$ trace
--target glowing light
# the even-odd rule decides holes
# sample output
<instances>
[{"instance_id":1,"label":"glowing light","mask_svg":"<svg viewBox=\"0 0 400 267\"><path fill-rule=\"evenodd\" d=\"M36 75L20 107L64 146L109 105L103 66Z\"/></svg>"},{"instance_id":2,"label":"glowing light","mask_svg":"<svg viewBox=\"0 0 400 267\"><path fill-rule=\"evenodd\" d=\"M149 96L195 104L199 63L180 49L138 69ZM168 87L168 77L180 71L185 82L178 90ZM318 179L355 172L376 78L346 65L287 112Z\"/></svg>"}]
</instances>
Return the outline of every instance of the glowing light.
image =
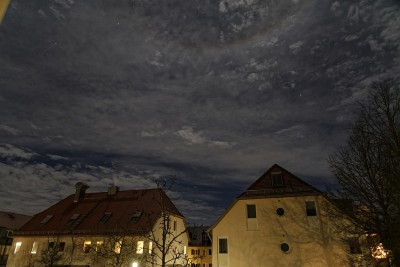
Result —
<instances>
[{"instance_id":1,"label":"glowing light","mask_svg":"<svg viewBox=\"0 0 400 267\"><path fill-rule=\"evenodd\" d=\"M133 262L132 267L138 267L138 263L137 262Z\"/></svg>"},{"instance_id":2,"label":"glowing light","mask_svg":"<svg viewBox=\"0 0 400 267\"><path fill-rule=\"evenodd\" d=\"M384 249L384 248L381 242L380 244L379 242L378 246L374 247L371 248L371 252L373 257L377 259L384 259L388 257L388 251Z\"/></svg>"}]
</instances>

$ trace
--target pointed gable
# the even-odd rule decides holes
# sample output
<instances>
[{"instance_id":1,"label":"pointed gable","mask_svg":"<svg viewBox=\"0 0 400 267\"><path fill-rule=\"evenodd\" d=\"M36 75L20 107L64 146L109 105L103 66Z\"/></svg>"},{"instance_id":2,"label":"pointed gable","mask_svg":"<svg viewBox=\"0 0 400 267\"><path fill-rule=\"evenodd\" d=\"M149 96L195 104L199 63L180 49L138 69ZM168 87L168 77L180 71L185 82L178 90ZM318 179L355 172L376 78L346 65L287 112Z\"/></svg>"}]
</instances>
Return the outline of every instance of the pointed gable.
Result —
<instances>
[{"instance_id":1,"label":"pointed gable","mask_svg":"<svg viewBox=\"0 0 400 267\"><path fill-rule=\"evenodd\" d=\"M259 178L242 193L238 198L249 198L278 197L287 196L310 195L318 195L323 193L299 178L280 166L275 164L269 169Z\"/></svg>"}]
</instances>

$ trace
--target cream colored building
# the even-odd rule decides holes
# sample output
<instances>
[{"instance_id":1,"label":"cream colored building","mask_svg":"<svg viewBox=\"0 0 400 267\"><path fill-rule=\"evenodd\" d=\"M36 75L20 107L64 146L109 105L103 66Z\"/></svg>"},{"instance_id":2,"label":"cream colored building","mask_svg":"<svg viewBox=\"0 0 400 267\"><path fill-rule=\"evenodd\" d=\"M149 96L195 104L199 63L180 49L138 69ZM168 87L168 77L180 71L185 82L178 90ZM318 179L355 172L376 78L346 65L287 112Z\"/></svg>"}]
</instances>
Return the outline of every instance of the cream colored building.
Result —
<instances>
[{"instance_id":1,"label":"cream colored building","mask_svg":"<svg viewBox=\"0 0 400 267\"><path fill-rule=\"evenodd\" d=\"M184 266L187 261L187 255L188 238L184 218L164 192L160 189L150 189L121 191L115 186L110 187L108 192L92 193L86 193L87 185L78 182L75 193L42 212L36 215L13 235L14 239L7 265L12 267L67 266L113 266L126 267L161 266L161 258L165 255L166 266ZM163 242L164 235L165 246L161 246Z\"/></svg>"},{"instance_id":2,"label":"cream colored building","mask_svg":"<svg viewBox=\"0 0 400 267\"><path fill-rule=\"evenodd\" d=\"M213 256L212 261L214 267L241 267L245 266L260 267L317 267L350 266L351 251L345 235L328 211L331 205L320 191L300 179L278 165L274 165L238 197L226 211L210 229L213 239Z\"/></svg>"},{"instance_id":3,"label":"cream colored building","mask_svg":"<svg viewBox=\"0 0 400 267\"><path fill-rule=\"evenodd\" d=\"M212 267L212 246L210 237L206 231L209 227L199 226L194 226L192 227L188 227L189 237L190 237L188 249L188 267Z\"/></svg>"}]
</instances>

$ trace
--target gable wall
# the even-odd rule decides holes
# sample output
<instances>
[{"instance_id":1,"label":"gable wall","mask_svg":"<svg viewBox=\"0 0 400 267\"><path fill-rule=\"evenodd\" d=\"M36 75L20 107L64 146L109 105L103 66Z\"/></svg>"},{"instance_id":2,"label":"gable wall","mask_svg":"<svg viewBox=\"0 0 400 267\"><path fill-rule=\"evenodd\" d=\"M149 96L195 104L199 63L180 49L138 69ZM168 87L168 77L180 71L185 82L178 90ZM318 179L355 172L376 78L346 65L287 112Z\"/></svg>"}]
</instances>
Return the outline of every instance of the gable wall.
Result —
<instances>
[{"instance_id":1,"label":"gable wall","mask_svg":"<svg viewBox=\"0 0 400 267\"><path fill-rule=\"evenodd\" d=\"M326 202L322 196L300 196L296 197L247 199L238 200L213 229L213 266L224 266L235 267L248 266L259 267L290 266L347 266L347 245L341 240L340 235L326 212L324 206ZM317 216L306 216L305 201L315 201L317 208ZM226 256L218 253L218 238L228 238L228 252ZM247 204L255 204L257 212L256 222L247 220ZM288 253L281 252L281 243L289 243L290 249ZM286 213L282 216L276 215L276 208L283 208ZM258 230L248 230L248 225L254 228L254 224L258 226ZM227 265L223 264L224 259L218 256L227 257Z\"/></svg>"}]
</instances>

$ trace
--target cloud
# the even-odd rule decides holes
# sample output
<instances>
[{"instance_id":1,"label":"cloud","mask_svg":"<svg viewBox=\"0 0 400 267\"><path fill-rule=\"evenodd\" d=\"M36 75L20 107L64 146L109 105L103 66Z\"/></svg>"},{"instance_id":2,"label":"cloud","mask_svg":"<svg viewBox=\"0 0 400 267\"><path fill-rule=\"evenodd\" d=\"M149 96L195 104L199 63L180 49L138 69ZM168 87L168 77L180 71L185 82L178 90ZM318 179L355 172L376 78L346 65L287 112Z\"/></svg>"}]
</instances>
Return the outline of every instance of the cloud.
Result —
<instances>
[{"instance_id":1,"label":"cloud","mask_svg":"<svg viewBox=\"0 0 400 267\"><path fill-rule=\"evenodd\" d=\"M202 144L206 142L206 139L203 137L202 136L201 132L194 132L193 128L188 126L184 126L181 130L177 131L175 134L181 137L187 144L191 145Z\"/></svg>"},{"instance_id":2,"label":"cloud","mask_svg":"<svg viewBox=\"0 0 400 267\"><path fill-rule=\"evenodd\" d=\"M0 144L0 157L5 158L9 158L14 159L12 158L30 159L35 156L35 153L31 152L21 149L9 144Z\"/></svg>"},{"instance_id":3,"label":"cloud","mask_svg":"<svg viewBox=\"0 0 400 267\"><path fill-rule=\"evenodd\" d=\"M6 125L0 125L0 130L2 130L8 133L13 135L17 135L21 133L21 131L17 129L10 127Z\"/></svg>"}]
</instances>

